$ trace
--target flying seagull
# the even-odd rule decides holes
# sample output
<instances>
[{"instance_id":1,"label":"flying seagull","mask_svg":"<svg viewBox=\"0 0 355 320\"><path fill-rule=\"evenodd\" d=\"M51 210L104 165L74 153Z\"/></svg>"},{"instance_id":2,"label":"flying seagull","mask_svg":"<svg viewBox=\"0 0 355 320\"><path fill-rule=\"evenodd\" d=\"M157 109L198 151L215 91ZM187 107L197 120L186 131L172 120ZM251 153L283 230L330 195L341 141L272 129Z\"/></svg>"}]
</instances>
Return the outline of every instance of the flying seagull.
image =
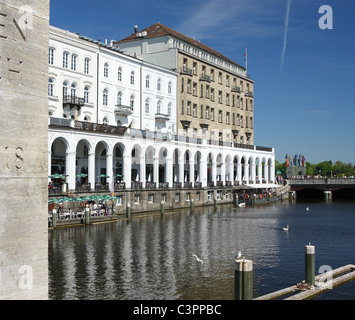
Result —
<instances>
[{"instance_id":1,"label":"flying seagull","mask_svg":"<svg viewBox=\"0 0 355 320\"><path fill-rule=\"evenodd\" d=\"M191 255L194 256L198 262L200 262L203 266L203 260L199 258L196 254Z\"/></svg>"}]
</instances>

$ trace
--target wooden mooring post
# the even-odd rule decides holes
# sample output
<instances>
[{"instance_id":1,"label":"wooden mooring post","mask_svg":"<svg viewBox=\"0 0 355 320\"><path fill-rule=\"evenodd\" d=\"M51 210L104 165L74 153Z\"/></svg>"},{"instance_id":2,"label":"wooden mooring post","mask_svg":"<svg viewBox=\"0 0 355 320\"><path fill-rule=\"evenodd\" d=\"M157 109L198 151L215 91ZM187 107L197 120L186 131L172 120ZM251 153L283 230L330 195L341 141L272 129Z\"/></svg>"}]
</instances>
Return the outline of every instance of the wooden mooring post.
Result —
<instances>
[{"instance_id":1,"label":"wooden mooring post","mask_svg":"<svg viewBox=\"0 0 355 320\"><path fill-rule=\"evenodd\" d=\"M350 264L327 272L326 273L315 276L315 246L309 244L305 246L305 280L292 286L256 298L253 300L270 300L289 295L289 296L283 300L303 300L310 299L335 287L344 284L349 281L355 280L355 265Z\"/></svg>"},{"instance_id":2,"label":"wooden mooring post","mask_svg":"<svg viewBox=\"0 0 355 320\"><path fill-rule=\"evenodd\" d=\"M315 286L315 246L314 246L309 243L310 244L305 246L305 279L307 284Z\"/></svg>"},{"instance_id":3,"label":"wooden mooring post","mask_svg":"<svg viewBox=\"0 0 355 320\"><path fill-rule=\"evenodd\" d=\"M253 260L239 259L235 261L235 300L253 300Z\"/></svg>"}]
</instances>

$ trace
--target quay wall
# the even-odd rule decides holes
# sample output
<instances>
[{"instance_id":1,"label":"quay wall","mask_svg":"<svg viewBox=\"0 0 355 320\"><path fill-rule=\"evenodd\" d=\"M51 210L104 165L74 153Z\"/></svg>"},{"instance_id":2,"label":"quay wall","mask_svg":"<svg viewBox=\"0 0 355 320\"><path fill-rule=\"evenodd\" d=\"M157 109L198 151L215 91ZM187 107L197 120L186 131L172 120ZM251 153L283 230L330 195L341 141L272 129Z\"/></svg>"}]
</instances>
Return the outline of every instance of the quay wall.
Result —
<instances>
[{"instance_id":1,"label":"quay wall","mask_svg":"<svg viewBox=\"0 0 355 320\"><path fill-rule=\"evenodd\" d=\"M215 187L213 188L203 188L155 190L123 190L114 194L120 199L106 201L106 205L109 211L109 216L106 213L99 216L94 215L90 217L90 223L115 221L127 218L127 205L129 205L130 211L129 218L134 218L153 215L157 215L175 212L179 210L186 210L190 211L207 206L212 206L217 207L221 205L229 205L235 203L236 194L245 192L253 193L252 190L241 187L229 187L221 188ZM85 219L84 215L85 207L80 205L80 203L63 203L63 209L67 211L70 207L73 212L81 212L83 215L74 219L69 218L67 219L63 218L57 221L57 227L85 224ZM288 186L282 193L276 189L273 190L280 200L289 200ZM53 225L51 221L51 213L49 213L49 225L50 229ZM90 196L92 193L79 194L82 197ZM239 203L243 200L239 197ZM162 202L163 204L163 213L162 210Z\"/></svg>"}]
</instances>

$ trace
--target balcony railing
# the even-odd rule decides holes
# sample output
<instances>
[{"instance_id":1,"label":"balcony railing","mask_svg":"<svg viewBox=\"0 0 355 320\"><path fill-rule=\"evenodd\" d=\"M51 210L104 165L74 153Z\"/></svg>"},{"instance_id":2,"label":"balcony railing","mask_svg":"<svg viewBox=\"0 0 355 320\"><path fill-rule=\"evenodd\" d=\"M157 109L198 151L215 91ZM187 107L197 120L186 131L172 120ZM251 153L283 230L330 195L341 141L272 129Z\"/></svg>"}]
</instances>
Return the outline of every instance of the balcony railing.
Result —
<instances>
[{"instance_id":1,"label":"balcony railing","mask_svg":"<svg viewBox=\"0 0 355 320\"><path fill-rule=\"evenodd\" d=\"M66 118L59 118L49 117L49 126L67 128L79 130L84 130L96 132L101 132L121 136L126 135L132 137L142 137L142 139L150 139L164 141L173 141L176 143L182 143L202 145L206 143L209 145L228 147L269 152L273 152L273 148L243 144L213 140L205 140L200 138L176 135L172 135L168 133L154 132L153 131L128 128L124 126L114 126L75 120Z\"/></svg>"},{"instance_id":2,"label":"balcony railing","mask_svg":"<svg viewBox=\"0 0 355 320\"><path fill-rule=\"evenodd\" d=\"M169 182L160 182L159 185L159 189L169 189Z\"/></svg>"},{"instance_id":3,"label":"balcony railing","mask_svg":"<svg viewBox=\"0 0 355 320\"><path fill-rule=\"evenodd\" d=\"M116 115L124 116L128 116L132 114L133 112L131 107L129 106L120 105L116 105L115 107L115 111L114 111Z\"/></svg>"},{"instance_id":4,"label":"balcony railing","mask_svg":"<svg viewBox=\"0 0 355 320\"><path fill-rule=\"evenodd\" d=\"M80 107L84 105L85 104L85 100L86 99L75 96L67 95L63 97L63 104L68 104L74 106L78 106Z\"/></svg>"},{"instance_id":5,"label":"balcony railing","mask_svg":"<svg viewBox=\"0 0 355 320\"><path fill-rule=\"evenodd\" d=\"M146 182L146 189L150 190L155 189L156 189L156 182Z\"/></svg>"},{"instance_id":6,"label":"balcony railing","mask_svg":"<svg viewBox=\"0 0 355 320\"><path fill-rule=\"evenodd\" d=\"M182 184L181 182L173 182L173 187L176 188L181 188Z\"/></svg>"},{"instance_id":7,"label":"balcony railing","mask_svg":"<svg viewBox=\"0 0 355 320\"><path fill-rule=\"evenodd\" d=\"M168 114L156 113L155 116L155 120L158 121L169 121L170 119Z\"/></svg>"},{"instance_id":8,"label":"balcony railing","mask_svg":"<svg viewBox=\"0 0 355 320\"><path fill-rule=\"evenodd\" d=\"M203 74L200 75L200 80L203 81L211 82L211 77L207 75Z\"/></svg>"},{"instance_id":9,"label":"balcony railing","mask_svg":"<svg viewBox=\"0 0 355 320\"><path fill-rule=\"evenodd\" d=\"M114 185L114 189L115 191L124 190L126 189L125 184L126 186L125 182L115 182Z\"/></svg>"},{"instance_id":10,"label":"balcony railing","mask_svg":"<svg viewBox=\"0 0 355 320\"><path fill-rule=\"evenodd\" d=\"M237 86L233 86L232 88L232 92L242 93L241 92L241 87Z\"/></svg>"},{"instance_id":11,"label":"balcony railing","mask_svg":"<svg viewBox=\"0 0 355 320\"><path fill-rule=\"evenodd\" d=\"M184 184L184 188L192 188L192 184L193 186L192 182L185 182Z\"/></svg>"},{"instance_id":12,"label":"balcony railing","mask_svg":"<svg viewBox=\"0 0 355 320\"><path fill-rule=\"evenodd\" d=\"M181 66L180 73L183 74L184 74L192 76L193 74L193 73L192 69L190 69L185 66L183 66L182 68Z\"/></svg>"},{"instance_id":13,"label":"balcony railing","mask_svg":"<svg viewBox=\"0 0 355 320\"><path fill-rule=\"evenodd\" d=\"M107 182L106 184L96 183L95 186L95 191L109 191L109 185Z\"/></svg>"},{"instance_id":14,"label":"balcony railing","mask_svg":"<svg viewBox=\"0 0 355 320\"><path fill-rule=\"evenodd\" d=\"M91 188L91 184L90 183L87 183L83 184L77 184L76 187L75 191L80 193L81 192L90 192Z\"/></svg>"},{"instance_id":15,"label":"balcony railing","mask_svg":"<svg viewBox=\"0 0 355 320\"><path fill-rule=\"evenodd\" d=\"M253 92L249 91L245 93L245 96L248 97L254 97Z\"/></svg>"},{"instance_id":16,"label":"balcony railing","mask_svg":"<svg viewBox=\"0 0 355 320\"><path fill-rule=\"evenodd\" d=\"M136 190L140 190L144 187L143 186L142 182L132 182L131 187L131 189Z\"/></svg>"}]
</instances>

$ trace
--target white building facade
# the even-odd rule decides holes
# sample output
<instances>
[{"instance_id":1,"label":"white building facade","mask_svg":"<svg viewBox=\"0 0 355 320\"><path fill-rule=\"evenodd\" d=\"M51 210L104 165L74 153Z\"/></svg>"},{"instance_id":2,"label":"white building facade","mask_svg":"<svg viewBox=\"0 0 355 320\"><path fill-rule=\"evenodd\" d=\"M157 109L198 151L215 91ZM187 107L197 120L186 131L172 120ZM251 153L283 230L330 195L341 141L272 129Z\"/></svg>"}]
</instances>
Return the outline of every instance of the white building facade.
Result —
<instances>
[{"instance_id":1,"label":"white building facade","mask_svg":"<svg viewBox=\"0 0 355 320\"><path fill-rule=\"evenodd\" d=\"M48 100L49 104L49 140L48 161L50 165L48 175L59 174L66 176L65 181L66 190L82 192L97 191L117 191L124 189L163 189L187 187L202 188L216 186L241 186L245 184L257 184L264 186L274 182L274 170L275 156L274 149L254 146L238 146L231 142L225 143L193 137L179 136L177 132L177 72L124 54L119 49L106 44L59 29L50 27Z\"/></svg>"}]
</instances>

